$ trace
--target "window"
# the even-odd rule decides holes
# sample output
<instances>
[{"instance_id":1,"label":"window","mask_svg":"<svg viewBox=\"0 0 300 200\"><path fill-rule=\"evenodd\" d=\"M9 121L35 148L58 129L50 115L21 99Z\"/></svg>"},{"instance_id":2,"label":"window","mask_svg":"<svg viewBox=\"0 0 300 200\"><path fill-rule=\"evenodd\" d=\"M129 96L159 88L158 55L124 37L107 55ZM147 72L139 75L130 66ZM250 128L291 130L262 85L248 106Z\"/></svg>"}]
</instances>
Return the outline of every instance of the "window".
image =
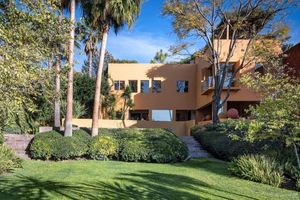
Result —
<instances>
[{"instance_id":1,"label":"window","mask_svg":"<svg viewBox=\"0 0 300 200\"><path fill-rule=\"evenodd\" d=\"M173 117L173 111L171 110L152 110L152 121L172 121Z\"/></svg>"},{"instance_id":2,"label":"window","mask_svg":"<svg viewBox=\"0 0 300 200\"><path fill-rule=\"evenodd\" d=\"M185 93L188 92L188 81L179 80L178 82L177 80L177 92L181 93Z\"/></svg>"},{"instance_id":3,"label":"window","mask_svg":"<svg viewBox=\"0 0 300 200\"><path fill-rule=\"evenodd\" d=\"M114 90L116 91L120 90L124 90L125 88L125 81L121 81L117 80L118 81L114 81Z\"/></svg>"},{"instance_id":4,"label":"window","mask_svg":"<svg viewBox=\"0 0 300 200\"><path fill-rule=\"evenodd\" d=\"M161 91L161 81L159 80L152 80L152 93L160 93Z\"/></svg>"},{"instance_id":5,"label":"window","mask_svg":"<svg viewBox=\"0 0 300 200\"><path fill-rule=\"evenodd\" d=\"M222 63L220 64L221 72L224 70L226 70L224 83L223 87L225 88L232 87L233 85L233 83L231 79L233 78L232 75L233 77L234 67L234 63L229 63L227 66L226 63Z\"/></svg>"},{"instance_id":6,"label":"window","mask_svg":"<svg viewBox=\"0 0 300 200\"><path fill-rule=\"evenodd\" d=\"M149 81L147 80L142 80L141 83L141 93L149 93Z\"/></svg>"},{"instance_id":7,"label":"window","mask_svg":"<svg viewBox=\"0 0 300 200\"><path fill-rule=\"evenodd\" d=\"M137 80L129 80L129 85L131 89L132 92L135 93L137 92Z\"/></svg>"}]
</instances>

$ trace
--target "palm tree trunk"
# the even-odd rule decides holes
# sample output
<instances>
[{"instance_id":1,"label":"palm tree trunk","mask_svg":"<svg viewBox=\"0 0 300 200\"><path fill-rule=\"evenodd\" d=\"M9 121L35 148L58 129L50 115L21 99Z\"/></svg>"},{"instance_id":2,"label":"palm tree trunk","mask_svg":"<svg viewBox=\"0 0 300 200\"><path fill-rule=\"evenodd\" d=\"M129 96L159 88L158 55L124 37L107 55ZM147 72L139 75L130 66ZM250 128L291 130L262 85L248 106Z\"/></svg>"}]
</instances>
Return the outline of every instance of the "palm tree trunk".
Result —
<instances>
[{"instance_id":1,"label":"palm tree trunk","mask_svg":"<svg viewBox=\"0 0 300 200\"><path fill-rule=\"evenodd\" d=\"M66 113L65 126L64 135L65 137L72 136L72 128L73 100L73 65L74 49L74 45L75 25L75 0L71 0L70 3L70 21L71 25L70 30L69 49L68 63L69 65L68 79L67 92L67 104Z\"/></svg>"},{"instance_id":2,"label":"palm tree trunk","mask_svg":"<svg viewBox=\"0 0 300 200\"><path fill-rule=\"evenodd\" d=\"M93 59L92 61L93 57L92 51L89 51L89 59L88 57L89 61L89 69L88 70L90 79L92 76L92 63Z\"/></svg>"},{"instance_id":3,"label":"palm tree trunk","mask_svg":"<svg viewBox=\"0 0 300 200\"><path fill-rule=\"evenodd\" d=\"M55 89L56 95L54 105L54 127L59 130L61 124L60 123L61 118L60 115L60 58L58 50L57 50L55 58Z\"/></svg>"},{"instance_id":4,"label":"palm tree trunk","mask_svg":"<svg viewBox=\"0 0 300 200\"><path fill-rule=\"evenodd\" d=\"M106 24L103 30L102 43L101 41L100 59L97 72L96 79L96 83L95 94L93 111L92 126L92 136L97 136L98 134L98 129L99 123L98 125L99 117L100 100L101 90L102 72L103 70L105 55L107 40L109 27Z\"/></svg>"}]
</instances>

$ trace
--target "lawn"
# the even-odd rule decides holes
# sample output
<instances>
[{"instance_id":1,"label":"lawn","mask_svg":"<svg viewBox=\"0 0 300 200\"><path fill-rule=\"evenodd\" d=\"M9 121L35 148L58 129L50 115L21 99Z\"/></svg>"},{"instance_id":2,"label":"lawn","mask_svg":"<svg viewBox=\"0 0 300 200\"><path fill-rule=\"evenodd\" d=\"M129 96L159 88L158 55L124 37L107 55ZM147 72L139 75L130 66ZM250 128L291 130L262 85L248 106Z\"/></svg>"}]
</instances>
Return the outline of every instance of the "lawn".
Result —
<instances>
[{"instance_id":1,"label":"lawn","mask_svg":"<svg viewBox=\"0 0 300 200\"><path fill-rule=\"evenodd\" d=\"M0 199L6 200L13 199L121 199L177 199L181 200L200 199L283 199L295 199L299 200L300 196L294 191L276 188L266 185L252 182L244 180L231 176L227 170L227 163L212 159L196 159L188 162L175 164L158 164L130 163L111 161L73 161L55 162L33 161L25 161L23 169L18 169L7 175L0 177Z\"/></svg>"}]
</instances>

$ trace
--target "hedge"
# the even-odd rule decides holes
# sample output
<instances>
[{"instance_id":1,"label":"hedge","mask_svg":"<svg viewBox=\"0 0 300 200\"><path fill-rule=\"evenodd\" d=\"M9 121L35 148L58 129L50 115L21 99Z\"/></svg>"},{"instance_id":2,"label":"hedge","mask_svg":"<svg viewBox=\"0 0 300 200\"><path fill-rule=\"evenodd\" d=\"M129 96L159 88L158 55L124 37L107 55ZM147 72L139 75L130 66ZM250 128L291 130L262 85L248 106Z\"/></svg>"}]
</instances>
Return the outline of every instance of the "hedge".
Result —
<instances>
[{"instance_id":1,"label":"hedge","mask_svg":"<svg viewBox=\"0 0 300 200\"><path fill-rule=\"evenodd\" d=\"M106 160L111 159L132 162L152 162L161 163L180 162L187 158L188 154L188 150L185 144L174 134L164 129L139 129L130 128L126 129L99 129L99 136L97 136L92 138L85 130L74 131L73 137L64 137L61 133L54 131L37 134L32 143L29 150L31 157L35 159L52 160L60 160L73 159L83 157L98 160Z\"/></svg>"}]
</instances>

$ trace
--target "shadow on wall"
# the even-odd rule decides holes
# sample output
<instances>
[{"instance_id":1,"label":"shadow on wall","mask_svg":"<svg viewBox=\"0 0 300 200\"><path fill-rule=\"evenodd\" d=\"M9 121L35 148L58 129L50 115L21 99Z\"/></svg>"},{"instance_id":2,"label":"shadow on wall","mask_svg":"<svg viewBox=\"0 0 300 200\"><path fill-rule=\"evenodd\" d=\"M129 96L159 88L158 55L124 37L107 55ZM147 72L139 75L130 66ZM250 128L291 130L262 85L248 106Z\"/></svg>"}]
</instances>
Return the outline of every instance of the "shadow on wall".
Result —
<instances>
[{"instance_id":1,"label":"shadow on wall","mask_svg":"<svg viewBox=\"0 0 300 200\"><path fill-rule=\"evenodd\" d=\"M156 109L167 109L190 110L195 110L196 94L196 90L195 88L196 84L197 68L195 64L166 64L160 66L154 67L150 69L146 72L149 82L149 93L138 93L134 94L134 109L149 109L147 108ZM177 86L176 88L177 81L188 81L188 93L181 93L177 92ZM161 80L161 93L152 93L152 80Z\"/></svg>"}]
</instances>

